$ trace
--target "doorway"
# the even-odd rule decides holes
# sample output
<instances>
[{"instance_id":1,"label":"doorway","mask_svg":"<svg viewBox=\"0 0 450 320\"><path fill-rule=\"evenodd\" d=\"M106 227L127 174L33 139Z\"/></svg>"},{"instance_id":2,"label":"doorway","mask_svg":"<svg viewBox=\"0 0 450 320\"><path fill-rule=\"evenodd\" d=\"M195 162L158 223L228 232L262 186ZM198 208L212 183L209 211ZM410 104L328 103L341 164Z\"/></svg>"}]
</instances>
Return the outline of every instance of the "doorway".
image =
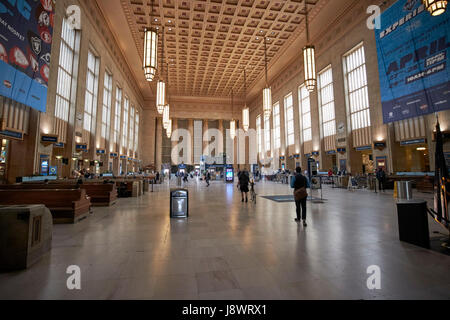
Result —
<instances>
[{"instance_id":1,"label":"doorway","mask_svg":"<svg viewBox=\"0 0 450 320\"><path fill-rule=\"evenodd\" d=\"M425 144L421 145L406 147L407 151L406 164L409 169L408 171L413 172L430 172L430 162L428 145Z\"/></svg>"},{"instance_id":2,"label":"doorway","mask_svg":"<svg viewBox=\"0 0 450 320\"><path fill-rule=\"evenodd\" d=\"M0 157L0 184L6 183L7 179L7 164L9 141L5 139L1 139L0 142L1 142Z\"/></svg>"},{"instance_id":3,"label":"doorway","mask_svg":"<svg viewBox=\"0 0 450 320\"><path fill-rule=\"evenodd\" d=\"M373 155L372 151L364 152L362 154L362 173L365 174L371 174L375 173L375 169Z\"/></svg>"}]
</instances>

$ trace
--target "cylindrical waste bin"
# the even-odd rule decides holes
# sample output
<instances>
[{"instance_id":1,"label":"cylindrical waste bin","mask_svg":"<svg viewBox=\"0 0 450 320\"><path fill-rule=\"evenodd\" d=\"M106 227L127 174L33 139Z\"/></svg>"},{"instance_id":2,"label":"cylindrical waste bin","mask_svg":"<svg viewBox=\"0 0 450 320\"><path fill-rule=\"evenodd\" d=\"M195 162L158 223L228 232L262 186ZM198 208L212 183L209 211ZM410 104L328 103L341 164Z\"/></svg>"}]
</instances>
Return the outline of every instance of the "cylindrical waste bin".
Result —
<instances>
[{"instance_id":1,"label":"cylindrical waste bin","mask_svg":"<svg viewBox=\"0 0 450 320\"><path fill-rule=\"evenodd\" d=\"M423 200L399 200L397 203L398 218L399 234L400 241L402 241L425 248L430 248L430 242L428 221L427 208L427 202Z\"/></svg>"},{"instance_id":2,"label":"cylindrical waste bin","mask_svg":"<svg viewBox=\"0 0 450 320\"><path fill-rule=\"evenodd\" d=\"M188 194L188 190L184 189L172 189L171 191L170 204L170 217L173 218L188 218L189 214Z\"/></svg>"},{"instance_id":3,"label":"cylindrical waste bin","mask_svg":"<svg viewBox=\"0 0 450 320\"><path fill-rule=\"evenodd\" d=\"M397 181L397 198L400 200L412 200L413 196L412 189L412 182L410 181Z\"/></svg>"}]
</instances>

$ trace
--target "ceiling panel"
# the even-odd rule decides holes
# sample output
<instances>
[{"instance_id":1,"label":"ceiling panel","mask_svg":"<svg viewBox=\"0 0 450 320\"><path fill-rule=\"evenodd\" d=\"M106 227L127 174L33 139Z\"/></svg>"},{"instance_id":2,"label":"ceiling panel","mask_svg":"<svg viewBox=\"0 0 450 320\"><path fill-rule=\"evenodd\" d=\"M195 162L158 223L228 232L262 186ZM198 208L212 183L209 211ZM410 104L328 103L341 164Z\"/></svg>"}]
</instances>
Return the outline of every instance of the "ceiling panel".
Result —
<instances>
[{"instance_id":1,"label":"ceiling panel","mask_svg":"<svg viewBox=\"0 0 450 320\"><path fill-rule=\"evenodd\" d=\"M246 67L248 86L260 79L264 72L264 36L267 40L268 62L282 53L304 28L304 0L197 0L154 0L153 24L161 33L164 27L165 37L165 62L169 62L169 93L180 96L195 96L228 97L232 89L238 97L244 94L243 71ZM120 0L123 11L127 18L133 41L140 56L143 57L143 32L145 27L150 25L151 0ZM308 11L312 10L319 0L307 0ZM160 37L159 65L161 62L162 37ZM166 66L163 73L167 73Z\"/></svg>"}]
</instances>

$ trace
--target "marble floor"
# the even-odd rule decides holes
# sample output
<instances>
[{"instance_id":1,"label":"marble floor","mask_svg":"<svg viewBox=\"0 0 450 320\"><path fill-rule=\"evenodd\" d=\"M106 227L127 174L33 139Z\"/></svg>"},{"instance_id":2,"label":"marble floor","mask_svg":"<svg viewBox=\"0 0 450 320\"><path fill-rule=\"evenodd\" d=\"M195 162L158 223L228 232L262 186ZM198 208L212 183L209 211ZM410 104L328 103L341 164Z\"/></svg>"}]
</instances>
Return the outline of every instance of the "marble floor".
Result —
<instances>
[{"instance_id":1,"label":"marble floor","mask_svg":"<svg viewBox=\"0 0 450 320\"><path fill-rule=\"evenodd\" d=\"M112 208L94 208L94 213L87 219L75 225L54 225L53 250L29 270L14 273L0 274L0 299L265 299L450 299L450 257L403 243L398 240L397 221L394 201L391 194L376 194L365 191L350 192L346 190L326 188L324 192L325 203L308 203L308 228L294 222L294 203L277 203L259 197L257 204L243 204L235 186L214 181L208 189L204 183L193 181L189 183L190 199L190 218L186 220L170 220L169 215L169 184L156 186L154 191L139 198L120 199ZM269 182L257 184L258 195L286 195L291 193L289 186ZM68 290L66 269L73 264L81 268L81 290ZM381 270L381 290L369 290L367 286L367 267L377 265ZM445 231L431 221L429 226L441 232Z\"/></svg>"}]
</instances>

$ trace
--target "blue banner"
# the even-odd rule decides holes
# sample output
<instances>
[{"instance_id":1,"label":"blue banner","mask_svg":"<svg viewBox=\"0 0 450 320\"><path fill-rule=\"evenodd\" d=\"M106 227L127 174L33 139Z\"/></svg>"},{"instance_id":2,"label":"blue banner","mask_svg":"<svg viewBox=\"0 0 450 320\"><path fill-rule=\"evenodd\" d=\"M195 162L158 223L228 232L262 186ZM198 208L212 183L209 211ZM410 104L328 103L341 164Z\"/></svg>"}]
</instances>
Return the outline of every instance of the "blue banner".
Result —
<instances>
[{"instance_id":1,"label":"blue banner","mask_svg":"<svg viewBox=\"0 0 450 320\"><path fill-rule=\"evenodd\" d=\"M384 123L388 123L450 109L450 68L449 64L450 46L450 14L448 9L443 15L433 17L425 8L421 0L399 0L381 15L381 29L375 31L376 38Z\"/></svg>"},{"instance_id":2,"label":"blue banner","mask_svg":"<svg viewBox=\"0 0 450 320\"><path fill-rule=\"evenodd\" d=\"M4 96L43 112L46 112L47 92L50 68L51 47L53 31L54 11L53 0L0 0L0 95Z\"/></svg>"}]
</instances>

